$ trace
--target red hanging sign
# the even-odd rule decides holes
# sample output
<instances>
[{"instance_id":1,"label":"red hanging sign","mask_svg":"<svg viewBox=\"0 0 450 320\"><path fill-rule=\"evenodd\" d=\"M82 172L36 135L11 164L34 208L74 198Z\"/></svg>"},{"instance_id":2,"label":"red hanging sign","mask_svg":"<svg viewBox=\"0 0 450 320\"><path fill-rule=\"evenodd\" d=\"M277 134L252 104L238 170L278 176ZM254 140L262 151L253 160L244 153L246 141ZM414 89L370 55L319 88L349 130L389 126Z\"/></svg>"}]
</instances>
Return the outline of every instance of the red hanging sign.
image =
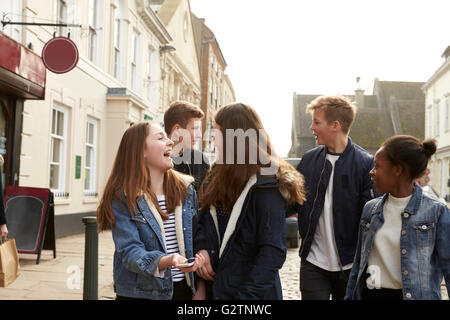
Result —
<instances>
[{"instance_id":1,"label":"red hanging sign","mask_svg":"<svg viewBox=\"0 0 450 320\"><path fill-rule=\"evenodd\" d=\"M55 37L48 41L44 46L42 53L42 59L44 64L46 68L54 73L59 74L65 73L71 71L77 64L79 59L79 55L77 47L73 41L66 37Z\"/></svg>"}]
</instances>

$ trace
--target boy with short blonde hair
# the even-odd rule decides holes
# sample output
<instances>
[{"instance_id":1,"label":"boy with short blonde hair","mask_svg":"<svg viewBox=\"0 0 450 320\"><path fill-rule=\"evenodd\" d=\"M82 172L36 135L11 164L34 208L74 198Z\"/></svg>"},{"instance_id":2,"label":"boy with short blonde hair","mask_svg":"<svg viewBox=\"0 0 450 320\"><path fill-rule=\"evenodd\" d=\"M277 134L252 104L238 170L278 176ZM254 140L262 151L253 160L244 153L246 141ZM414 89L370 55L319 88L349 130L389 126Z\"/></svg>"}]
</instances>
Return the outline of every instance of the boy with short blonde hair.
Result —
<instances>
[{"instance_id":1,"label":"boy with short blonde hair","mask_svg":"<svg viewBox=\"0 0 450 320\"><path fill-rule=\"evenodd\" d=\"M299 231L302 241L299 253L301 258L300 275L300 289L303 300L329 300L331 295L333 300L340 300L344 299L348 278L355 253L358 236L358 229L361 213L365 203L377 195L371 181L369 173L373 166L373 157L365 150L352 142L348 135L356 114L356 107L348 98L341 96L320 96L314 100L307 106L306 111L312 114L312 123L310 127L316 139L317 147L304 154L297 168L305 177L306 187L309 191L306 202L301 206L297 206Z\"/></svg>"},{"instance_id":2,"label":"boy with short blonde hair","mask_svg":"<svg viewBox=\"0 0 450 320\"><path fill-rule=\"evenodd\" d=\"M306 109L308 113L313 114L315 110L324 110L325 119L330 123L335 120L339 121L341 125L342 129L344 133L348 134L355 118L357 109L356 105L351 102L347 97L341 96L320 96L315 99L308 105Z\"/></svg>"}]
</instances>

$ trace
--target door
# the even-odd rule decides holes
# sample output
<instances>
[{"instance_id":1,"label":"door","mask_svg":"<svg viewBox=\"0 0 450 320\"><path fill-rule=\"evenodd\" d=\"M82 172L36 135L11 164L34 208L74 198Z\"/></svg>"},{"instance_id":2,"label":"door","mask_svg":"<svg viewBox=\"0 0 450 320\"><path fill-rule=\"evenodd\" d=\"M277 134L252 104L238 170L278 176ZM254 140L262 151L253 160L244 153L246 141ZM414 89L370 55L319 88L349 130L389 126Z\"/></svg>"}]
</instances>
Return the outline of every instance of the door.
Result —
<instances>
[{"instance_id":1,"label":"door","mask_svg":"<svg viewBox=\"0 0 450 320\"><path fill-rule=\"evenodd\" d=\"M12 147L13 141L12 137L14 133L14 111L13 113L14 100L9 97L0 95L0 154L3 158L3 165L0 166L1 170L1 175L2 189L3 195L7 185L11 185L12 165Z\"/></svg>"}]
</instances>

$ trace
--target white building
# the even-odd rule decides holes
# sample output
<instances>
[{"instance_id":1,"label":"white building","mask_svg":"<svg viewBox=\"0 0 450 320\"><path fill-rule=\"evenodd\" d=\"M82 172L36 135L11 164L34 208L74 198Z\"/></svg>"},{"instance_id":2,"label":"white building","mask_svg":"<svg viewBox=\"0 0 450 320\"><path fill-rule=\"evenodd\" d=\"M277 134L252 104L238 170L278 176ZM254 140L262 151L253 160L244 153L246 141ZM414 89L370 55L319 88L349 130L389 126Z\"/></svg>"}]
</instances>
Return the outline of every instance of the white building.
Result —
<instances>
[{"instance_id":1,"label":"white building","mask_svg":"<svg viewBox=\"0 0 450 320\"><path fill-rule=\"evenodd\" d=\"M50 188L55 194L56 236L82 231L81 217L94 214L107 179L122 135L131 122L140 121L145 119L159 123L168 101L167 93L176 90L164 78L168 65L175 70L173 61L184 57L168 53L166 49L173 45L173 38L164 24L151 8L148 0L1 0L0 5L0 17L14 21L45 23L64 22L83 25L81 28L70 27L8 25L0 31L40 56L46 42L54 36L69 36L77 45L80 57L78 64L72 71L61 75L46 71L45 100L24 100L20 155L20 168L16 185ZM187 90L199 94L194 75L191 80L193 84ZM196 54L192 55L192 63L196 64ZM182 71L177 71L181 78L186 77ZM199 70L197 64L191 69ZM177 88L185 90L183 86Z\"/></svg>"},{"instance_id":2,"label":"white building","mask_svg":"<svg viewBox=\"0 0 450 320\"><path fill-rule=\"evenodd\" d=\"M201 90L199 67L199 63L195 44L196 40L194 31L193 20L189 0L148 0L147 2L156 13L168 31L172 38L171 46L164 57L164 67L162 76L163 80L163 95L162 102L165 109L175 100L184 100L200 106Z\"/></svg>"},{"instance_id":3,"label":"white building","mask_svg":"<svg viewBox=\"0 0 450 320\"><path fill-rule=\"evenodd\" d=\"M426 83L422 88L425 94L425 138L436 138L438 146L437 153L433 156L429 166L430 172L429 177L429 184L438 192L440 197L445 198L449 203L450 197L450 137L450 45L442 55L444 62Z\"/></svg>"}]
</instances>

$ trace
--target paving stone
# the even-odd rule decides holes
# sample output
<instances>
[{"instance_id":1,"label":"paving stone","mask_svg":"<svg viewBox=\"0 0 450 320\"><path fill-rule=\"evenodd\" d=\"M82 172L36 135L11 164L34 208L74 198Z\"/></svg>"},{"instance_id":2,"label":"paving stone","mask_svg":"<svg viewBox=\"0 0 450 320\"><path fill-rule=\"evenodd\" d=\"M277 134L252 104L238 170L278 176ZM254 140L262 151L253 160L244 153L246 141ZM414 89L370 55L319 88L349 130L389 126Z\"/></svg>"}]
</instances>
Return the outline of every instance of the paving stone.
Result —
<instances>
[{"instance_id":1,"label":"paving stone","mask_svg":"<svg viewBox=\"0 0 450 320\"><path fill-rule=\"evenodd\" d=\"M36 265L36 255L20 254L21 274L17 280L7 288L0 288L0 300L23 300L27 299L38 300L83 300L84 254L84 234L57 239L56 246L57 259L53 259L53 251L42 251L40 264ZM114 244L111 231L106 231L99 234L99 258L98 297L102 300L115 300L115 295L113 287L113 262ZM288 248L286 260L280 272L280 276L283 290L283 299L288 300L301 300L301 295L299 289L299 273L300 259L298 255L298 248ZM75 275L67 272L69 266L77 266L80 271L79 279L80 289L70 290L67 285L68 278ZM442 286L443 298L448 301L448 297L445 286Z\"/></svg>"}]
</instances>

